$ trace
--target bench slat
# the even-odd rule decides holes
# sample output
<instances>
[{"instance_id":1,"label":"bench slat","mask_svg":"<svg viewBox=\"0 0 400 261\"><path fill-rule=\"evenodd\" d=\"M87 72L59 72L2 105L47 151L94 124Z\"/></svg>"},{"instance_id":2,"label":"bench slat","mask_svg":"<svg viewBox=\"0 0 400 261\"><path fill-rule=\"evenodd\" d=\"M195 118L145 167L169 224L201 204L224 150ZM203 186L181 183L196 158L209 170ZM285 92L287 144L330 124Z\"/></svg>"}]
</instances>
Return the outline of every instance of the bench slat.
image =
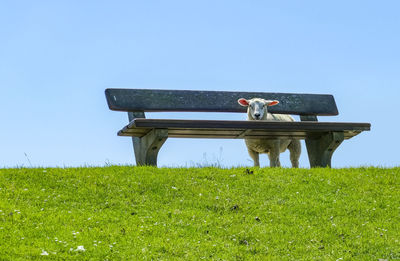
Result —
<instances>
[{"instance_id":1,"label":"bench slat","mask_svg":"<svg viewBox=\"0 0 400 261\"><path fill-rule=\"evenodd\" d=\"M248 99L257 97L281 101L278 105L269 108L270 113L276 113L302 115L316 115L327 116L338 115L337 107L333 96L325 94L305 94L283 93L253 92L204 91L182 90L167 90L145 89L111 89L105 91L108 105L111 110L119 111L142 112L242 112L246 112L246 108L239 105L236 101L240 98L244 98Z\"/></svg>"},{"instance_id":2,"label":"bench slat","mask_svg":"<svg viewBox=\"0 0 400 261\"><path fill-rule=\"evenodd\" d=\"M340 132L344 132L345 138L348 139L364 131L370 130L370 123L353 123L331 122L282 122L260 121L229 121L207 120L183 120L161 119L135 119L117 133L120 136L132 136L141 137L145 135L154 128L163 129L168 129L168 137L187 138L249 138L288 137L304 139L308 137L316 137L328 132L336 131Z\"/></svg>"},{"instance_id":3,"label":"bench slat","mask_svg":"<svg viewBox=\"0 0 400 261\"><path fill-rule=\"evenodd\" d=\"M168 137L173 138L213 138L232 139L255 138L260 138L264 139L269 138L296 138L300 139L313 138L317 138L328 132L288 132L284 133L274 132L257 132L251 131L247 133L243 136L239 135L235 135L234 133L228 134L215 131L209 132L197 129L193 129L186 131L188 132L183 133L178 130L174 129L168 129ZM142 129L146 131L140 132L130 131L121 131L117 134L120 136L142 137L152 130L150 129ZM344 139L349 139L359 134L361 132L349 131L344 131Z\"/></svg>"},{"instance_id":4,"label":"bench slat","mask_svg":"<svg viewBox=\"0 0 400 261\"><path fill-rule=\"evenodd\" d=\"M256 132L250 131L243 136L239 135L235 135L234 133L229 134L215 131L209 132L197 129L193 129L183 133L178 130L174 129L168 129L168 137L173 138L213 138L232 139L255 138L259 138L263 139L270 138L295 138L299 139L312 138L317 138L326 133L327 132L279 132ZM147 128L145 132L139 132L129 131L119 132L119 136L123 136L142 137L152 130ZM349 139L359 134L359 132L344 131L344 135L345 139Z\"/></svg>"},{"instance_id":5,"label":"bench slat","mask_svg":"<svg viewBox=\"0 0 400 261\"><path fill-rule=\"evenodd\" d=\"M220 128L225 129L229 128L238 129L250 129L291 130L295 130L299 129L312 131L313 130L338 131L347 130L354 130L363 131L370 130L370 123L357 123L335 122L293 122L271 121L243 121L221 120L191 120L169 119L149 119L137 118L130 122L127 126L139 128L147 127L154 128L166 128L170 127L181 128L213 128L215 129Z\"/></svg>"}]
</instances>

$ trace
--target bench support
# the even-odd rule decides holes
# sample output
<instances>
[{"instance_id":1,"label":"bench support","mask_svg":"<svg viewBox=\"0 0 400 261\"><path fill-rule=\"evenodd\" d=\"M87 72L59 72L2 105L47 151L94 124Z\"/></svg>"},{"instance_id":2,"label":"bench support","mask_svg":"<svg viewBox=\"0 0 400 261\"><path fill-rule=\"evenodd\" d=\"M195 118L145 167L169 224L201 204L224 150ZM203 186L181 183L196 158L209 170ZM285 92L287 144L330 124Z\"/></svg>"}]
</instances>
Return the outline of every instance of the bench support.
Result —
<instances>
[{"instance_id":1,"label":"bench support","mask_svg":"<svg viewBox=\"0 0 400 261\"><path fill-rule=\"evenodd\" d=\"M136 166L157 166L157 159L158 153L161 147L164 143L168 137L168 129L153 129L142 137L132 137L133 144L136 162ZM135 113L129 112L128 115L130 121L136 118L145 118L144 113Z\"/></svg>"},{"instance_id":2,"label":"bench support","mask_svg":"<svg viewBox=\"0 0 400 261\"><path fill-rule=\"evenodd\" d=\"M136 160L136 165L139 166L147 165L150 166L157 166L157 158L159 150L166 140L168 136L168 129L154 129L148 133L144 136L139 138L134 138L133 144Z\"/></svg>"},{"instance_id":3,"label":"bench support","mask_svg":"<svg viewBox=\"0 0 400 261\"><path fill-rule=\"evenodd\" d=\"M317 139L309 138L305 140L306 145L310 164L310 167L331 167L331 159L334 152L344 139L344 132L331 132L324 135Z\"/></svg>"},{"instance_id":4,"label":"bench support","mask_svg":"<svg viewBox=\"0 0 400 261\"><path fill-rule=\"evenodd\" d=\"M331 167L331 159L334 152L337 148L344 140L344 132L330 132L318 138L306 138L305 141L307 149L310 165L310 167ZM300 116L301 121L318 121L317 116Z\"/></svg>"}]
</instances>

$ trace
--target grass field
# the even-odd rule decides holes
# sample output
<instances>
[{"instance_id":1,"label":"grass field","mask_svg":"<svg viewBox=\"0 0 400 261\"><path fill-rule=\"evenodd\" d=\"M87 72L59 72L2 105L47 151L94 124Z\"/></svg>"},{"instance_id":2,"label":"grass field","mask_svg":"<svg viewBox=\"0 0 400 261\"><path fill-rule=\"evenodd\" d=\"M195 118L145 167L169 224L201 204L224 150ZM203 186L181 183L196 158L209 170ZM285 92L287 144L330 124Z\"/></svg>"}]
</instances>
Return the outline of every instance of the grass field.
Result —
<instances>
[{"instance_id":1,"label":"grass field","mask_svg":"<svg viewBox=\"0 0 400 261\"><path fill-rule=\"evenodd\" d=\"M60 260L254 260L386 260L400 259L400 168L308 169L260 169L176 168L128 167L113 166L101 168L0 169L0 260L25 260L29 259Z\"/></svg>"}]
</instances>

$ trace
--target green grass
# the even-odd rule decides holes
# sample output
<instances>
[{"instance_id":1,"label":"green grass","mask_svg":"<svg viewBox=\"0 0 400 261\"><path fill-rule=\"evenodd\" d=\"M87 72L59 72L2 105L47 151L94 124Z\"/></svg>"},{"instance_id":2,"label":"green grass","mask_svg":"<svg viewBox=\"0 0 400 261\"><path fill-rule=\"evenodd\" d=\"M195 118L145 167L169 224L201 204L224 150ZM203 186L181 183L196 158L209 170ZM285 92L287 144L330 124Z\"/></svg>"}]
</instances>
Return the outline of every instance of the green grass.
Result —
<instances>
[{"instance_id":1,"label":"green grass","mask_svg":"<svg viewBox=\"0 0 400 261\"><path fill-rule=\"evenodd\" d=\"M400 168L308 169L254 169L236 168L232 169L202 168L178 169L142 167L120 167L112 166L103 168L0 169L0 260L55 259L70 260L266 260L359 260L400 259ZM82 245L85 251L76 250Z\"/></svg>"}]
</instances>

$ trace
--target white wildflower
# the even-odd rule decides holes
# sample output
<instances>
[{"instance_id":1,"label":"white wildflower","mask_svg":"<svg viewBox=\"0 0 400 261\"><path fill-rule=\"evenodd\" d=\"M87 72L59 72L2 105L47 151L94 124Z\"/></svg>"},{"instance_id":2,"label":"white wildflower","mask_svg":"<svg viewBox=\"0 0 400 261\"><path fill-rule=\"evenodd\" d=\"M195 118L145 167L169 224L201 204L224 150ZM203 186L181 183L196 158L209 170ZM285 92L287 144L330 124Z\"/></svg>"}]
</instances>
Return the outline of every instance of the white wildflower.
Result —
<instances>
[{"instance_id":1,"label":"white wildflower","mask_svg":"<svg viewBox=\"0 0 400 261\"><path fill-rule=\"evenodd\" d=\"M87 250L83 247L85 246L78 246L76 250L74 251L85 251Z\"/></svg>"},{"instance_id":2,"label":"white wildflower","mask_svg":"<svg viewBox=\"0 0 400 261\"><path fill-rule=\"evenodd\" d=\"M44 250L41 251L43 252L39 255L46 256L48 256L50 254Z\"/></svg>"}]
</instances>

